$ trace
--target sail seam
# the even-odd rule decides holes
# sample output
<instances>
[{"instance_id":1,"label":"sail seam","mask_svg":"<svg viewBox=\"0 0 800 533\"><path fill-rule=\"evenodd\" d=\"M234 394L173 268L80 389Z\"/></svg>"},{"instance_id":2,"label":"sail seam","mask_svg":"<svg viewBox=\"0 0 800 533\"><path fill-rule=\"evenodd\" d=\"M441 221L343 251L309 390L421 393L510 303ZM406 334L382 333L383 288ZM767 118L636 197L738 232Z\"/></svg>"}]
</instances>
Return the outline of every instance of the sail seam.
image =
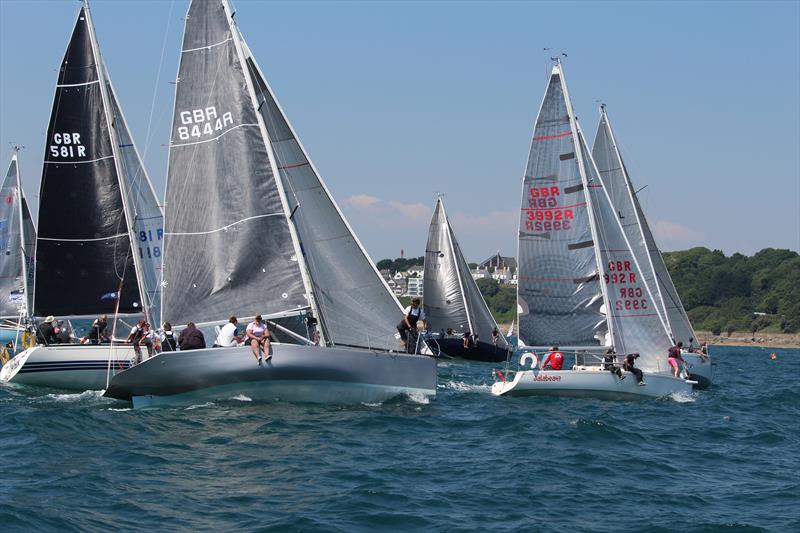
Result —
<instances>
[{"instance_id":1,"label":"sail seam","mask_svg":"<svg viewBox=\"0 0 800 533\"><path fill-rule=\"evenodd\" d=\"M232 37L230 37L220 42L210 45L200 47L191 49L182 50L181 52L184 53L202 50L206 50L215 47L225 44L227 42L232 41Z\"/></svg>"},{"instance_id":2,"label":"sail seam","mask_svg":"<svg viewBox=\"0 0 800 533\"><path fill-rule=\"evenodd\" d=\"M566 133L554 135L541 136L537 137L533 137L534 142L535 141L546 140L560 138L572 135L572 131Z\"/></svg>"},{"instance_id":3,"label":"sail seam","mask_svg":"<svg viewBox=\"0 0 800 533\"><path fill-rule=\"evenodd\" d=\"M72 84L58 84L55 86L59 88L85 86L93 84L100 83L99 79L93 81L80 83Z\"/></svg>"},{"instance_id":4,"label":"sail seam","mask_svg":"<svg viewBox=\"0 0 800 533\"><path fill-rule=\"evenodd\" d=\"M129 237L128 233L120 233L112 236L95 238L78 239L70 238L59 238L37 237L37 240L52 241L77 242L86 242L101 241L119 238L122 237Z\"/></svg>"},{"instance_id":5,"label":"sail seam","mask_svg":"<svg viewBox=\"0 0 800 533\"><path fill-rule=\"evenodd\" d=\"M222 227L213 230L198 232L165 232L165 235L174 236L180 236L203 235L210 234L226 230L234 226L250 220L268 217L280 216L284 216L283 212L278 213L274 213L251 216L237 221Z\"/></svg>"},{"instance_id":6,"label":"sail seam","mask_svg":"<svg viewBox=\"0 0 800 533\"><path fill-rule=\"evenodd\" d=\"M205 140L188 143L183 143L177 144L173 142L171 144L172 147L178 147L191 146L195 145L209 142L217 140L228 133L236 129L247 126L253 126L257 127L260 125L256 124L246 123L248 124L242 124L232 127L216 137Z\"/></svg>"},{"instance_id":7,"label":"sail seam","mask_svg":"<svg viewBox=\"0 0 800 533\"><path fill-rule=\"evenodd\" d=\"M115 155L107 156L91 160L83 161L44 161L45 164L86 164L95 162L107 159L113 159Z\"/></svg>"}]
</instances>

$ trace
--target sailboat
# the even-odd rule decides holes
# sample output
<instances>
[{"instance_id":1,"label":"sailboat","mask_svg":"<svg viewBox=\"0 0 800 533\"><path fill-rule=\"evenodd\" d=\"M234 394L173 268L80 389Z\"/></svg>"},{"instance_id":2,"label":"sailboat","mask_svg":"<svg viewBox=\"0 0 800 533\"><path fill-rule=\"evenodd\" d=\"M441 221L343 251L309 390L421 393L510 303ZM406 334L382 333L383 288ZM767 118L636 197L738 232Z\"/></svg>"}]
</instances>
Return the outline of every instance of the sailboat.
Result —
<instances>
[{"instance_id":1,"label":"sailboat","mask_svg":"<svg viewBox=\"0 0 800 533\"><path fill-rule=\"evenodd\" d=\"M561 62L556 57L536 122L524 181L518 245L518 295L520 311L518 318L520 340L529 347L556 346L576 351L575 362L571 369L556 371L538 368L536 354L526 350L520 357L521 369L512 377L503 375L492 387L495 395L551 395L614 398L658 397L691 391L692 382L673 377L667 369L666 352L671 344L668 332L659 314L652 311L653 299L597 169L573 111ZM609 348L620 354L640 353L635 365L645 373L646 385L641 387L629 373L623 379L603 369L598 353Z\"/></svg>"},{"instance_id":2,"label":"sailboat","mask_svg":"<svg viewBox=\"0 0 800 533\"><path fill-rule=\"evenodd\" d=\"M402 309L342 215L278 103L234 21L227 0L193 0L188 8L177 84L168 169L165 215L162 316L176 325L195 322L201 329L223 324L233 314L243 321L261 313L280 342L272 342L272 357L261 367L247 346L162 353L114 376L105 396L131 401L134 407L174 405L229 398L242 393L252 399L332 403L376 402L402 394L436 394L436 360L427 356L403 353L394 328ZM319 338L286 325L299 316L316 323Z\"/></svg>"},{"instance_id":3,"label":"sailboat","mask_svg":"<svg viewBox=\"0 0 800 533\"><path fill-rule=\"evenodd\" d=\"M143 317L157 325L160 296L160 263L162 232L162 215L148 177L145 172L100 54L88 4L83 2L59 71L48 132L41 184L35 268L34 316L56 315L69 320L92 319L101 314L113 315L122 330L122 324ZM128 368L135 355L130 345L112 342L112 346L65 344L33 347L17 355L0 371L0 381L77 390L97 390L105 388L110 370ZM127 336L127 330L119 332L121 337Z\"/></svg>"},{"instance_id":4,"label":"sailboat","mask_svg":"<svg viewBox=\"0 0 800 533\"><path fill-rule=\"evenodd\" d=\"M26 335L26 328L31 308L33 264L36 233L31 215L21 182L18 157L19 148L15 146L7 172L0 188L0 196L3 200L0 204L0 318L0 342L2 346L11 345L11 354L16 353L20 346L28 342L29 334Z\"/></svg>"},{"instance_id":5,"label":"sailboat","mask_svg":"<svg viewBox=\"0 0 800 533\"><path fill-rule=\"evenodd\" d=\"M509 354L507 341L499 329L470 271L446 214L441 196L437 201L429 228L424 267L424 310L426 318L432 331L440 352L448 356L480 361L504 362Z\"/></svg>"},{"instance_id":6,"label":"sailboat","mask_svg":"<svg viewBox=\"0 0 800 533\"><path fill-rule=\"evenodd\" d=\"M600 121L592 150L592 155L629 242L633 253L637 257L642 270L644 282L648 285L654 300L654 307L661 315L667 327L673 342L682 341L687 348L691 346L696 338L694 331L656 243L623 160L604 103L600 108ZM712 379L712 363L710 357L702 357L698 354L687 351L682 354L689 365L689 377L698 382L700 386L710 386Z\"/></svg>"}]
</instances>

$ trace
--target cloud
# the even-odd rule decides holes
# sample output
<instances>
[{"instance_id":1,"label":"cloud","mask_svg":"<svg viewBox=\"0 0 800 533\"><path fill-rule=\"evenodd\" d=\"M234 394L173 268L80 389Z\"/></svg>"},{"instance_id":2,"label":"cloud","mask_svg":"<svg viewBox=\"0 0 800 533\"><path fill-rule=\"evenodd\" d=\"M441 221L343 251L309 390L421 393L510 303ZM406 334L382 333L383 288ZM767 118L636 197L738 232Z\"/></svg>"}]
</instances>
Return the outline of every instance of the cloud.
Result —
<instances>
[{"instance_id":1,"label":"cloud","mask_svg":"<svg viewBox=\"0 0 800 533\"><path fill-rule=\"evenodd\" d=\"M357 194L346 199L345 203L361 211L373 213L379 212L388 217L395 217L398 215L405 219L415 221L428 221L432 212L432 208L422 203L407 203L394 200L384 200L380 198L366 194Z\"/></svg>"},{"instance_id":2,"label":"cloud","mask_svg":"<svg viewBox=\"0 0 800 533\"><path fill-rule=\"evenodd\" d=\"M358 195L352 196L346 199L346 203L355 207L368 207L373 206L381 202L381 199L376 197L365 194Z\"/></svg>"},{"instance_id":3,"label":"cloud","mask_svg":"<svg viewBox=\"0 0 800 533\"><path fill-rule=\"evenodd\" d=\"M421 203L404 203L392 200L387 203L389 207L397 211L404 217L415 221L424 220L429 220L432 212L431 208Z\"/></svg>"},{"instance_id":4,"label":"cloud","mask_svg":"<svg viewBox=\"0 0 800 533\"><path fill-rule=\"evenodd\" d=\"M658 220L654 226L654 232L656 239L659 243L668 243L674 246L683 247L689 247L697 245L705 239L705 235L703 233L674 222L663 220Z\"/></svg>"}]
</instances>

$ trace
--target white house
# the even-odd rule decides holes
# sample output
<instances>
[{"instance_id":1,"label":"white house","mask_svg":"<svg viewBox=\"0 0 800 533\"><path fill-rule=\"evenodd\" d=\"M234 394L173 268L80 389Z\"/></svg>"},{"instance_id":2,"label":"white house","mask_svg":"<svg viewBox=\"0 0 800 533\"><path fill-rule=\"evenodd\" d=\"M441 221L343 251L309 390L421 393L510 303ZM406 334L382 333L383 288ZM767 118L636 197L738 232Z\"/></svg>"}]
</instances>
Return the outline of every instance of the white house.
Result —
<instances>
[{"instance_id":1,"label":"white house","mask_svg":"<svg viewBox=\"0 0 800 533\"><path fill-rule=\"evenodd\" d=\"M423 297L423 277L407 277L407 284L406 295L413 297Z\"/></svg>"}]
</instances>

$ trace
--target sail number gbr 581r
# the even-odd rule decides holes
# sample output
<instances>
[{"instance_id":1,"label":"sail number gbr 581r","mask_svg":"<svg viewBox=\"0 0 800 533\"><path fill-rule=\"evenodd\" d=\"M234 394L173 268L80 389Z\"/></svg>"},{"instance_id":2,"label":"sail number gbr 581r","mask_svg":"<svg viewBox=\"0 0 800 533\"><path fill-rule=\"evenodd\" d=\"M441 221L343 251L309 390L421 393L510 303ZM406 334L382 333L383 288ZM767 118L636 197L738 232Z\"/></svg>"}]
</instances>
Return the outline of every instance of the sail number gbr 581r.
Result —
<instances>
[{"instance_id":1,"label":"sail number gbr 581r","mask_svg":"<svg viewBox=\"0 0 800 533\"><path fill-rule=\"evenodd\" d=\"M59 132L53 134L53 143L49 147L49 155L54 158L81 158L86 157L86 147L81 142L81 133L65 133Z\"/></svg>"}]
</instances>

